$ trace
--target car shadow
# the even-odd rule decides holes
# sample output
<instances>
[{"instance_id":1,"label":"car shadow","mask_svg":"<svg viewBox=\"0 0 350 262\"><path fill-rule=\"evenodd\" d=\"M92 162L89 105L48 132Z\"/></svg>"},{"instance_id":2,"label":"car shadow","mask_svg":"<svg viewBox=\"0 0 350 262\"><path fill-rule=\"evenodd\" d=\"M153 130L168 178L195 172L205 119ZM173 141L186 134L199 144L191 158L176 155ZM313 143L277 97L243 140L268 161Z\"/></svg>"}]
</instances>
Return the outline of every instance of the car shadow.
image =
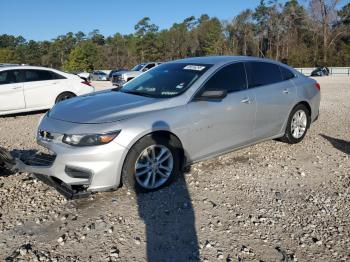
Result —
<instances>
[{"instance_id":1,"label":"car shadow","mask_svg":"<svg viewBox=\"0 0 350 262\"><path fill-rule=\"evenodd\" d=\"M348 155L350 155L350 142L340 139L332 137L322 134L319 135L331 143L333 147L344 153Z\"/></svg>"},{"instance_id":2,"label":"car shadow","mask_svg":"<svg viewBox=\"0 0 350 262\"><path fill-rule=\"evenodd\" d=\"M195 226L195 215L190 196L185 179L183 170L181 171L173 181L171 185L157 191L148 193L137 193L137 199L139 216L145 222L146 238L147 261L199 261L199 254L198 241ZM156 135L153 140L157 141Z\"/></svg>"}]
</instances>

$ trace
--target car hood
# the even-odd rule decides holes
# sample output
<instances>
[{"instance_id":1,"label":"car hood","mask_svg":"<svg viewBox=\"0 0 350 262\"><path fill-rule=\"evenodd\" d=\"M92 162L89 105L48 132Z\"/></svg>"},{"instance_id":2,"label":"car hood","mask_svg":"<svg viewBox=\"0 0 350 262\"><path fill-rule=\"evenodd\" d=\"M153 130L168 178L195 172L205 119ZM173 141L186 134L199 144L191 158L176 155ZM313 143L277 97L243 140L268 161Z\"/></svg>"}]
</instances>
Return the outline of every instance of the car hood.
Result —
<instances>
[{"instance_id":1,"label":"car hood","mask_svg":"<svg viewBox=\"0 0 350 262\"><path fill-rule=\"evenodd\" d=\"M118 121L129 118L134 115L151 111L162 109L166 107L164 99L151 98L110 90L73 98L59 103L52 108L49 113L49 117L58 120L76 123L93 124L105 123Z\"/></svg>"}]
</instances>

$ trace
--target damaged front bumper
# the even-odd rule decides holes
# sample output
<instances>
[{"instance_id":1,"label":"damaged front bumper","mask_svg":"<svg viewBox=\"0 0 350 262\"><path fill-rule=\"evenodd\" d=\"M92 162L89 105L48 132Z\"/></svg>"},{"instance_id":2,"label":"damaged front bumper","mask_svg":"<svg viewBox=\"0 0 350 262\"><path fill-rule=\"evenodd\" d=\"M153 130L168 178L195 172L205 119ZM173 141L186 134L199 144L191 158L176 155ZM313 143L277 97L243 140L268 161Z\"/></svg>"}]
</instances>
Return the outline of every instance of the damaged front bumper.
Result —
<instances>
[{"instance_id":1,"label":"damaged front bumper","mask_svg":"<svg viewBox=\"0 0 350 262\"><path fill-rule=\"evenodd\" d=\"M86 197L90 195L91 191L86 190L87 187L75 185L69 185L58 179L47 175L43 175L43 173L48 173L48 169L53 163L56 157L55 155L35 152L28 152L21 155L17 157L12 156L10 152L0 147L0 165L14 172L23 172L32 173L36 175L38 179L39 179L46 184L55 188L57 191L68 199L74 199Z\"/></svg>"},{"instance_id":2,"label":"damaged front bumper","mask_svg":"<svg viewBox=\"0 0 350 262\"><path fill-rule=\"evenodd\" d=\"M38 141L38 143L47 149L47 153L38 152L27 154L22 154L17 157L13 157L7 150L0 149L0 161L5 167L14 171L20 171L40 175L39 179L56 188L61 194L70 199L78 198L87 196L93 192L114 190L119 186L120 180L120 172L126 151L125 148L115 143L101 146L89 147L81 147L71 148L71 146L53 141Z\"/></svg>"}]
</instances>

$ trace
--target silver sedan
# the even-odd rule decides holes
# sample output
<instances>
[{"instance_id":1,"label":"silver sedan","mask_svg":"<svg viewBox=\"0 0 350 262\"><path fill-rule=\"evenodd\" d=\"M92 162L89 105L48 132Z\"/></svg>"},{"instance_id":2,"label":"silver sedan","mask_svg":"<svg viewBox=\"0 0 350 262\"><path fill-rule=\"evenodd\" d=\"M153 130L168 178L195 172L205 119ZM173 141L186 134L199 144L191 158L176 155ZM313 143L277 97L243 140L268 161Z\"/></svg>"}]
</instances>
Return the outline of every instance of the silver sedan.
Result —
<instances>
[{"instance_id":1,"label":"silver sedan","mask_svg":"<svg viewBox=\"0 0 350 262\"><path fill-rule=\"evenodd\" d=\"M34 173L44 174L58 185L75 191L104 191L118 188L122 184L135 190L148 191L156 190L170 183L184 167L193 163L270 139L280 139L291 144L302 141L310 125L319 116L320 87L317 82L301 74L289 66L270 60L248 57L217 56L184 59L166 63L154 68L125 84L121 90L108 90L75 98L59 103L44 116L39 125L37 139L38 143L50 151L49 155L43 154L35 161L26 161L27 169Z\"/></svg>"}]
</instances>

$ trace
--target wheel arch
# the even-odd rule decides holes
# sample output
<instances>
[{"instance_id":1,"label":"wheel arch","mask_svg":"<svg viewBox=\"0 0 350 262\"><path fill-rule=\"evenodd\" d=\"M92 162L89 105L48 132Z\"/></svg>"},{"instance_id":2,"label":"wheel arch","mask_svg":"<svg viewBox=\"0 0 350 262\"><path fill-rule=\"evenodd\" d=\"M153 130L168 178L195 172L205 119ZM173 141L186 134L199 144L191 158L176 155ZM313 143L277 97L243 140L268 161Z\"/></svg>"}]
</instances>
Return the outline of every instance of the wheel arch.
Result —
<instances>
[{"instance_id":1,"label":"wheel arch","mask_svg":"<svg viewBox=\"0 0 350 262\"><path fill-rule=\"evenodd\" d=\"M296 106L300 105L300 104L305 106L309 111L309 115L311 119L312 113L311 107L310 105L307 101L303 100L301 100L294 104L294 106L290 108L290 109L286 118L284 122L281 131L280 129L280 134L281 136L284 135L288 121L289 117L291 113L294 109ZM310 122L309 125L311 124Z\"/></svg>"},{"instance_id":2,"label":"wheel arch","mask_svg":"<svg viewBox=\"0 0 350 262\"><path fill-rule=\"evenodd\" d=\"M292 110L297 106L300 104L304 105L308 110L309 111L309 115L311 118L312 114L312 110L310 104L306 101L301 101L297 103L292 109Z\"/></svg>"},{"instance_id":3,"label":"wheel arch","mask_svg":"<svg viewBox=\"0 0 350 262\"><path fill-rule=\"evenodd\" d=\"M170 140L174 141L180 150L181 154L182 160L186 160L185 159L186 154L184 150L182 141L180 139L175 133L170 131L166 129L160 129L156 130L153 130L142 135L135 140L128 148L129 148L128 153L134 145L139 141L145 137L147 136L164 137L169 139Z\"/></svg>"},{"instance_id":4,"label":"wheel arch","mask_svg":"<svg viewBox=\"0 0 350 262\"><path fill-rule=\"evenodd\" d=\"M62 91L57 94L55 98L54 103L55 105L57 103L58 99L62 94L69 93L75 95L73 96L77 96L78 95L74 92L70 90L68 91L67 89L66 91Z\"/></svg>"},{"instance_id":5,"label":"wheel arch","mask_svg":"<svg viewBox=\"0 0 350 262\"><path fill-rule=\"evenodd\" d=\"M122 170L128 155L132 149L133 146L142 139L148 136L157 136L166 137L170 139L175 142L180 150L181 155L182 167L180 168L184 168L186 163L187 156L182 143L179 137L174 133L168 130L164 129L161 129L157 130L153 130L145 133L136 138L127 146L128 150L127 151L124 155L122 159L122 164L120 165L120 169L118 173L121 175L117 177L117 185L122 185Z\"/></svg>"}]
</instances>

